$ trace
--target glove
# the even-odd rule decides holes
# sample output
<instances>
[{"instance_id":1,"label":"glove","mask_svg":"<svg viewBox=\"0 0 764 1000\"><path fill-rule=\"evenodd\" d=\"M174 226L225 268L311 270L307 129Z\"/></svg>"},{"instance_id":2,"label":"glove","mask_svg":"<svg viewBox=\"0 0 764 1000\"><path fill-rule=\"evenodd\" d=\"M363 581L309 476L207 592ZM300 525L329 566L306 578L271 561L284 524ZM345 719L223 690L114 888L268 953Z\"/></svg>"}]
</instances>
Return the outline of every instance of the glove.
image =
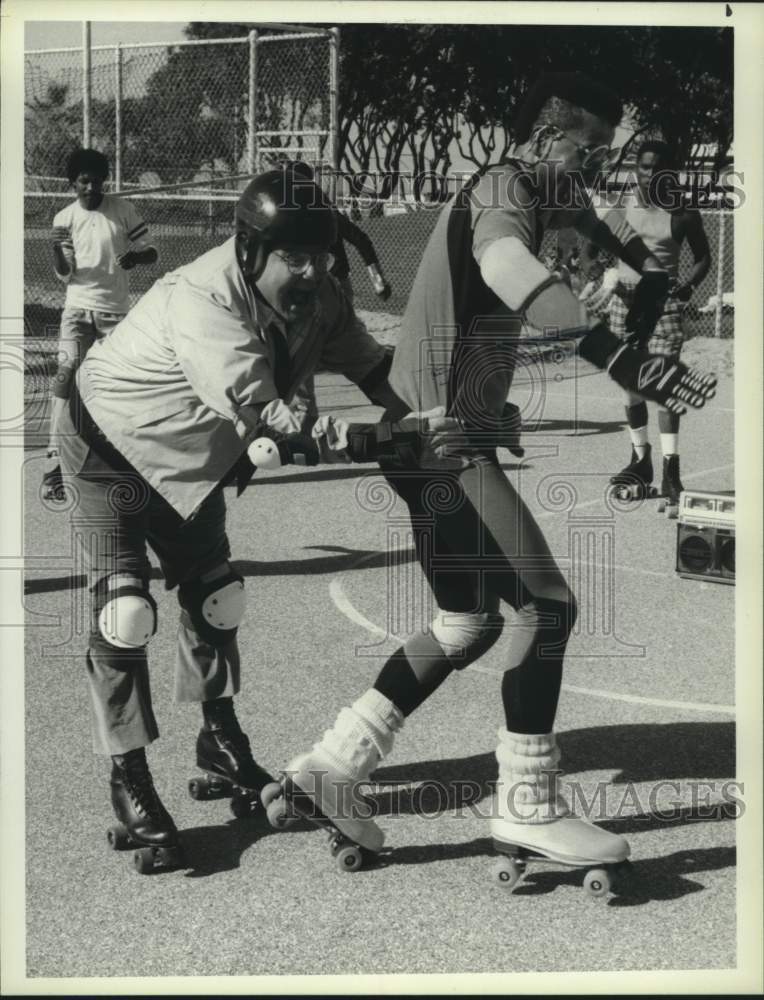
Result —
<instances>
[{"instance_id":1,"label":"glove","mask_svg":"<svg viewBox=\"0 0 764 1000\"><path fill-rule=\"evenodd\" d=\"M669 274L664 271L646 271L635 288L633 301L625 319L625 328L632 335L627 342L643 348L652 335L656 325L662 314L669 291Z\"/></svg>"},{"instance_id":2,"label":"glove","mask_svg":"<svg viewBox=\"0 0 764 1000\"><path fill-rule=\"evenodd\" d=\"M622 342L603 324L599 324L581 340L578 351L583 358L601 369L606 369L610 375L622 388L635 393L650 401L656 402L673 412L681 415L686 412L685 402L694 408L700 408L715 395L716 378L712 375L704 375L678 361L663 355L656 355Z\"/></svg>"},{"instance_id":3,"label":"glove","mask_svg":"<svg viewBox=\"0 0 764 1000\"><path fill-rule=\"evenodd\" d=\"M137 256L134 251L128 250L121 254L116 258L116 262L120 268L126 271L133 269L138 264Z\"/></svg>"},{"instance_id":4,"label":"glove","mask_svg":"<svg viewBox=\"0 0 764 1000\"><path fill-rule=\"evenodd\" d=\"M463 468L467 461L451 453L467 445L467 438L456 418L445 416L445 407L440 406L426 412L413 412L396 422L381 422L377 424L354 424L329 416L319 418L313 429L313 436L321 461L326 463L383 461L396 467L445 468Z\"/></svg>"},{"instance_id":5,"label":"glove","mask_svg":"<svg viewBox=\"0 0 764 1000\"><path fill-rule=\"evenodd\" d=\"M689 283L684 283L676 286L673 291L674 297L680 301L686 303L690 301L695 291L694 287Z\"/></svg>"}]
</instances>

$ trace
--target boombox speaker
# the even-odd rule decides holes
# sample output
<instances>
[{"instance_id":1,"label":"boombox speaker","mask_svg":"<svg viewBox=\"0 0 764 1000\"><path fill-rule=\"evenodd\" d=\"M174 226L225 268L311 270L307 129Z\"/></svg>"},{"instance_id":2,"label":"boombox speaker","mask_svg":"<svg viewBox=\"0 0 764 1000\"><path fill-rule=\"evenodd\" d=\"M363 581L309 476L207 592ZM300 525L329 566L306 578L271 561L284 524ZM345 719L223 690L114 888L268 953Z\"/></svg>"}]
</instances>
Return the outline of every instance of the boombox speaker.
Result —
<instances>
[{"instance_id":1,"label":"boombox speaker","mask_svg":"<svg viewBox=\"0 0 764 1000\"><path fill-rule=\"evenodd\" d=\"M717 493L685 490L680 495L677 531L676 570L682 578L735 584L735 493Z\"/></svg>"}]
</instances>

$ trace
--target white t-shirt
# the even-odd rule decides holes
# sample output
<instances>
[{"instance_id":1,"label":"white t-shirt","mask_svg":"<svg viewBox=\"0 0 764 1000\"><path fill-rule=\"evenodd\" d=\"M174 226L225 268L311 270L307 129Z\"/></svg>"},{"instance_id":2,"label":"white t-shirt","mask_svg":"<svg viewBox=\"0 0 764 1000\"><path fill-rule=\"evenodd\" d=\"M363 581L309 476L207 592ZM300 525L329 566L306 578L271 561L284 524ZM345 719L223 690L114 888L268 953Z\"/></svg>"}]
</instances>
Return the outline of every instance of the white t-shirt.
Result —
<instances>
[{"instance_id":1,"label":"white t-shirt","mask_svg":"<svg viewBox=\"0 0 764 1000\"><path fill-rule=\"evenodd\" d=\"M70 276L57 276L67 283L65 306L69 307L125 314L129 308L129 274L117 264L117 257L129 249L136 250L149 248L148 228L131 202L121 197L105 194L97 210L86 210L76 200L54 216L53 227L66 227L70 232L74 250L74 266Z\"/></svg>"}]
</instances>

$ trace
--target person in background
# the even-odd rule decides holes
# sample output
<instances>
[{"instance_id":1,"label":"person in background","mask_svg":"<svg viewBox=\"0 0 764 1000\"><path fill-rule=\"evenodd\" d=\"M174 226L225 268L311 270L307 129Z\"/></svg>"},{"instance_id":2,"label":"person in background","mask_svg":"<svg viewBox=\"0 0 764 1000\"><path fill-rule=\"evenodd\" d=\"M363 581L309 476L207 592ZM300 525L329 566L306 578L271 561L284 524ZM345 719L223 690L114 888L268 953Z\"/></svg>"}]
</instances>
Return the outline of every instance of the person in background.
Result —
<instances>
[{"instance_id":1,"label":"person in background","mask_svg":"<svg viewBox=\"0 0 764 1000\"><path fill-rule=\"evenodd\" d=\"M56 433L56 426L70 393L76 371L95 341L108 335L126 314L129 307L129 270L156 263L159 254L148 238L148 228L135 207L128 199L102 192L109 173L109 161L103 153L94 149L77 149L68 157L65 174L76 194L76 200L57 213L53 221L52 243L54 272L66 286L65 304L61 317L58 366L50 387L52 403L47 457L52 464L43 476L43 498L59 501L64 499Z\"/></svg>"}]
</instances>

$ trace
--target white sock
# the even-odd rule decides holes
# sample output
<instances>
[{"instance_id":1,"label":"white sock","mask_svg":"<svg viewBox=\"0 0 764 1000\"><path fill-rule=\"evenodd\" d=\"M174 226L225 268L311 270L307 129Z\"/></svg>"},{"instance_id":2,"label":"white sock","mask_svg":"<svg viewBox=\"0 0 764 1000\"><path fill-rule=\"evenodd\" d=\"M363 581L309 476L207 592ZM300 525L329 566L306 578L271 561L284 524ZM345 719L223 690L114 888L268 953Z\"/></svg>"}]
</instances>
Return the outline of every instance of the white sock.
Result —
<instances>
[{"instance_id":1,"label":"white sock","mask_svg":"<svg viewBox=\"0 0 764 1000\"><path fill-rule=\"evenodd\" d=\"M660 437L662 452L664 456L678 454L678 433L665 433L661 432Z\"/></svg>"},{"instance_id":2,"label":"white sock","mask_svg":"<svg viewBox=\"0 0 764 1000\"><path fill-rule=\"evenodd\" d=\"M637 455L638 459L642 459L645 455L647 451L648 437L648 428L646 425L639 428L633 428L629 427L629 432L632 445Z\"/></svg>"}]
</instances>

